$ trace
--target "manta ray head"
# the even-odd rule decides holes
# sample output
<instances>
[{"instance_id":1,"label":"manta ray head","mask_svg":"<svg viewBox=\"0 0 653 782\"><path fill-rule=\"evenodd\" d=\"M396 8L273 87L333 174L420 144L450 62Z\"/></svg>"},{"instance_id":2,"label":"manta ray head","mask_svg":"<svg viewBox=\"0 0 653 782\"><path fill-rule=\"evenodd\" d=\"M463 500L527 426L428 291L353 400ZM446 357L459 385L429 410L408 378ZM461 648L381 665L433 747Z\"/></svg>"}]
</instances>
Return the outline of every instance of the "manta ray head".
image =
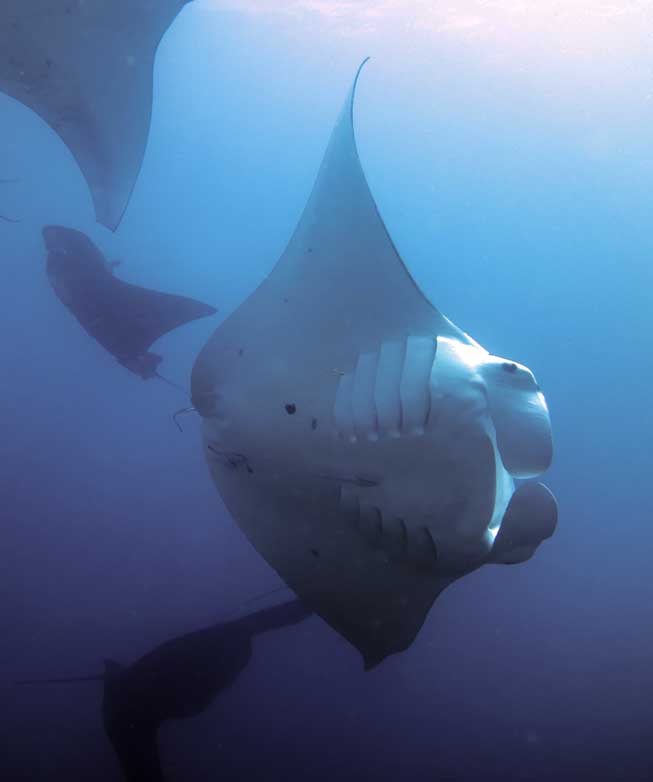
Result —
<instances>
[{"instance_id":1,"label":"manta ray head","mask_svg":"<svg viewBox=\"0 0 653 782\"><path fill-rule=\"evenodd\" d=\"M546 471L551 463L553 450L548 406L530 368L511 360L491 355L476 345L464 344L454 339L440 337L437 341L438 347L432 375L433 393L436 400L450 395L464 405L473 405L477 412L486 412L492 423L501 460L506 470L515 478L532 478Z\"/></svg>"},{"instance_id":2,"label":"manta ray head","mask_svg":"<svg viewBox=\"0 0 653 782\"><path fill-rule=\"evenodd\" d=\"M87 236L80 231L62 226L55 225L45 226L42 230L42 235L46 249L50 253L55 253L59 255L82 255L95 254L97 251L95 246Z\"/></svg>"}]
</instances>

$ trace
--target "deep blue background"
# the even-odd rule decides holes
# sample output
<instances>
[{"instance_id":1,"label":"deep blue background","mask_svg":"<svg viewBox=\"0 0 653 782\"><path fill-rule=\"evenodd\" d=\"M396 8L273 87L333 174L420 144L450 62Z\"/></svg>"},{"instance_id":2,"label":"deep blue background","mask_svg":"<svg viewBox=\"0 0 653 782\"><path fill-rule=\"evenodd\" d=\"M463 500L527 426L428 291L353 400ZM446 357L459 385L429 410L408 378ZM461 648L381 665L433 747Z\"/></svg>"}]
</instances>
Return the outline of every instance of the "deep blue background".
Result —
<instances>
[{"instance_id":1,"label":"deep blue background","mask_svg":"<svg viewBox=\"0 0 653 782\"><path fill-rule=\"evenodd\" d=\"M393 0L378 3L382 15L360 15L369 2L288 2L289 13L263 13L261 2L199 0L184 11L167 35L157 57L154 119L145 164L126 217L115 236L95 223L87 190L70 154L51 131L29 110L0 95L0 178L17 176L20 183L0 185L0 212L23 218L21 225L0 224L3 278L0 293L2 435L0 439L0 778L11 780L118 780L119 770L99 721L100 685L17 689L15 677L93 673L109 655L127 663L165 639L221 619L250 596L279 583L226 514L203 465L196 420L186 419L182 435L169 418L187 400L167 386L132 377L90 340L52 294L45 277L41 225L68 224L90 233L128 281L198 297L220 308L218 317L185 327L159 342L167 375L186 385L194 358L213 329L256 285L281 253L305 202L333 123L359 60L373 55L360 84L356 121L362 161L386 223L411 270L437 306L492 352L531 366L549 401L555 433L555 463L546 479L561 504L558 530L529 563L514 567L486 567L452 586L437 602L412 649L365 674L356 652L317 619L256 641L253 662L235 686L198 719L166 725L161 732L162 758L171 780L262 779L564 780L648 780L653 776L652 477L653 175L651 60L634 2L604 24L563 17L509 25L499 13L490 30L464 20L482 4L458 2L460 24L416 24L427 3L407 0L401 26Z\"/></svg>"}]
</instances>

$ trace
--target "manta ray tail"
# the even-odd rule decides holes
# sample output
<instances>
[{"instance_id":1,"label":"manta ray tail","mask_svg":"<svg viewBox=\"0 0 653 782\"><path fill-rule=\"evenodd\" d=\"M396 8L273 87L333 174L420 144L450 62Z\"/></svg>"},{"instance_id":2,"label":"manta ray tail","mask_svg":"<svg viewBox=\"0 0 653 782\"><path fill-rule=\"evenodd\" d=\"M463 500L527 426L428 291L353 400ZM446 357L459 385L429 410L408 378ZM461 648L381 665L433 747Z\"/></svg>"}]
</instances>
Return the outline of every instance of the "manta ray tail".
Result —
<instances>
[{"instance_id":1,"label":"manta ray tail","mask_svg":"<svg viewBox=\"0 0 653 782\"><path fill-rule=\"evenodd\" d=\"M299 623L310 617L314 613L305 607L301 600L293 600L288 602L262 610L244 617L235 621L245 630L253 635L278 629L293 624Z\"/></svg>"},{"instance_id":2,"label":"manta ray tail","mask_svg":"<svg viewBox=\"0 0 653 782\"><path fill-rule=\"evenodd\" d=\"M117 676L124 670L124 666L116 661L109 659L104 659L104 665L105 671L101 674L97 674L72 677L65 677L43 678L18 680L13 683L19 685L61 684L96 681L100 681L104 682Z\"/></svg>"},{"instance_id":3,"label":"manta ray tail","mask_svg":"<svg viewBox=\"0 0 653 782\"><path fill-rule=\"evenodd\" d=\"M190 394L188 390L184 388L180 385L162 375L158 371L154 371L154 376L171 387L174 388L182 393L190 399ZM192 410L192 408L188 408L178 413L184 412L188 410ZM179 413L174 414L176 415Z\"/></svg>"},{"instance_id":4,"label":"manta ray tail","mask_svg":"<svg viewBox=\"0 0 653 782\"><path fill-rule=\"evenodd\" d=\"M95 681L105 681L106 677L103 673L99 675L93 675L73 677L50 678L36 679L26 679L14 681L16 685L62 684Z\"/></svg>"}]
</instances>

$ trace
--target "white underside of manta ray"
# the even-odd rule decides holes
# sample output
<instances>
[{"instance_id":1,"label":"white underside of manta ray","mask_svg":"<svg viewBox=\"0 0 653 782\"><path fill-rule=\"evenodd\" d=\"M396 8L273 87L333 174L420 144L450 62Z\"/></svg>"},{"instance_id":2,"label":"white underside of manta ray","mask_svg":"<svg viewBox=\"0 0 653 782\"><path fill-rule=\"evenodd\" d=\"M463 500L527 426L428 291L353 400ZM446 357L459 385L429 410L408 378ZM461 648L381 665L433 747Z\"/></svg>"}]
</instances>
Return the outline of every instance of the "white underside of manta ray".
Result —
<instances>
[{"instance_id":1,"label":"white underside of manta ray","mask_svg":"<svg viewBox=\"0 0 653 782\"><path fill-rule=\"evenodd\" d=\"M143 161L151 120L153 69L156 50L166 30L189 0L17 0L2 0L0 7L0 90L31 108L55 130L74 156L90 188L98 221L113 230L117 227L129 200Z\"/></svg>"},{"instance_id":2,"label":"white underside of manta ray","mask_svg":"<svg viewBox=\"0 0 653 782\"><path fill-rule=\"evenodd\" d=\"M547 405L529 368L491 355L438 311L420 291L401 260L378 213L358 157L353 126L355 81L337 122L307 206L286 251L268 278L215 332L196 361L192 377L193 402L203 418L205 452L214 481L231 514L260 553L298 595L362 653L368 668L411 645L437 595L452 581L486 563L512 563L525 561L554 530L558 514L552 494L540 483L528 482L515 489L514 478L533 478L548 469L553 451Z\"/></svg>"}]
</instances>

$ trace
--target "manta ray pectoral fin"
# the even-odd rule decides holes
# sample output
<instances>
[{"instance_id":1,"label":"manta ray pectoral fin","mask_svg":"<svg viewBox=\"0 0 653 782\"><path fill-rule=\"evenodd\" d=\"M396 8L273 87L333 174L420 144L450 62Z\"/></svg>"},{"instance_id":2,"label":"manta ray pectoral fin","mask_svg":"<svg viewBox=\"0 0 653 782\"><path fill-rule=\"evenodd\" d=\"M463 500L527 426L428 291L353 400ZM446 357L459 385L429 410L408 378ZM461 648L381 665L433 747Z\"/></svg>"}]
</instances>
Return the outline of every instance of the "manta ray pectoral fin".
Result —
<instances>
[{"instance_id":1,"label":"manta ray pectoral fin","mask_svg":"<svg viewBox=\"0 0 653 782\"><path fill-rule=\"evenodd\" d=\"M233 621L232 625L252 635L256 635L275 630L299 623L310 617L314 613L299 600L293 600L286 603L267 608Z\"/></svg>"},{"instance_id":2,"label":"manta ray pectoral fin","mask_svg":"<svg viewBox=\"0 0 653 782\"><path fill-rule=\"evenodd\" d=\"M380 551L371 556L354 545L354 556L335 562L325 562L320 549L313 549L319 556L312 580L303 582L289 580L293 589L332 627L352 644L362 655L365 671L374 668L388 656L405 650L413 643L423 624L430 609L437 598L457 577L446 575L439 576L435 573L413 572L403 563L391 560Z\"/></svg>"},{"instance_id":3,"label":"manta ray pectoral fin","mask_svg":"<svg viewBox=\"0 0 653 782\"><path fill-rule=\"evenodd\" d=\"M140 170L148 137L151 116L153 71L156 50L166 30L189 0L114 0L107 2L67 2L48 0L3 0L0 7L0 89L36 112L61 138L75 158L90 188L98 221L112 229L116 228L126 207Z\"/></svg>"},{"instance_id":4,"label":"manta ray pectoral fin","mask_svg":"<svg viewBox=\"0 0 653 782\"><path fill-rule=\"evenodd\" d=\"M236 312L217 330L202 351L193 368L193 401L203 415L209 415L216 376L224 377L232 362L237 363L238 347L256 364L260 375L270 363L277 363L281 345L285 356L293 357L283 384L292 395L308 381L315 384L345 372L363 351L376 349L384 340L404 340L410 334L447 335L469 345L474 341L437 310L418 287L398 253L378 211L359 158L353 124L353 106L361 65L337 120L311 194L291 240L271 274ZM291 395L285 401L295 401Z\"/></svg>"},{"instance_id":5,"label":"manta ray pectoral fin","mask_svg":"<svg viewBox=\"0 0 653 782\"><path fill-rule=\"evenodd\" d=\"M123 329L129 333L129 344L130 354L136 356L143 355L153 342L171 330L197 319L210 316L216 313L216 308L188 297L151 290L121 281L116 278L111 278L114 284L116 313L120 315ZM151 368L152 359L148 359L148 367Z\"/></svg>"},{"instance_id":6,"label":"manta ray pectoral fin","mask_svg":"<svg viewBox=\"0 0 653 782\"><path fill-rule=\"evenodd\" d=\"M157 376L157 369L163 359L162 355L148 352L135 357L131 356L119 359L119 363L133 373L139 376L144 380L153 378Z\"/></svg>"},{"instance_id":7,"label":"manta ray pectoral fin","mask_svg":"<svg viewBox=\"0 0 653 782\"><path fill-rule=\"evenodd\" d=\"M388 655L406 650L414 641L422 627L433 604L438 597L456 578L452 576L435 577L416 585L416 589L397 594L376 611L368 612L368 617L372 617L366 627L359 617L347 628L343 625L342 634L358 648L363 657L364 668L367 672L380 664Z\"/></svg>"},{"instance_id":8,"label":"manta ray pectoral fin","mask_svg":"<svg viewBox=\"0 0 653 782\"><path fill-rule=\"evenodd\" d=\"M533 482L522 485L513 495L504 516L489 559L490 563L505 564L515 564L528 560L542 541L552 536L557 525L557 505L554 497L547 487L540 483Z\"/></svg>"}]
</instances>

